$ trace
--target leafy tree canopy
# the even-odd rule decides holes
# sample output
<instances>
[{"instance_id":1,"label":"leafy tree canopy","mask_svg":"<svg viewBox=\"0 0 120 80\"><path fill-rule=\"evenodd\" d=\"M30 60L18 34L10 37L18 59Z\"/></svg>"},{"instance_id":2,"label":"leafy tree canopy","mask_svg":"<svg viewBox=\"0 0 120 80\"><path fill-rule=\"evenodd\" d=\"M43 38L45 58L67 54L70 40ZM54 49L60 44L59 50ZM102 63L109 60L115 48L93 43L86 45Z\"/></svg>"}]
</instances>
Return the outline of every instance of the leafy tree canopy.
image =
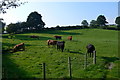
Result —
<instances>
[{"instance_id":1,"label":"leafy tree canopy","mask_svg":"<svg viewBox=\"0 0 120 80\"><path fill-rule=\"evenodd\" d=\"M97 18L97 24L100 26L105 26L106 24L107 23L108 23L106 20L105 16L103 15L99 15Z\"/></svg>"},{"instance_id":2,"label":"leafy tree canopy","mask_svg":"<svg viewBox=\"0 0 120 80\"><path fill-rule=\"evenodd\" d=\"M36 12L31 12L28 17L27 20L28 25L30 29L37 29L38 30L44 28L45 24L42 20L41 18L42 18L41 14L39 14L39 13L35 11Z\"/></svg>"},{"instance_id":3,"label":"leafy tree canopy","mask_svg":"<svg viewBox=\"0 0 120 80\"><path fill-rule=\"evenodd\" d=\"M119 28L120 26L120 16L118 16L115 21L115 22Z\"/></svg>"},{"instance_id":4,"label":"leafy tree canopy","mask_svg":"<svg viewBox=\"0 0 120 80\"><path fill-rule=\"evenodd\" d=\"M88 24L87 20L84 20L80 23L84 26L88 26Z\"/></svg>"},{"instance_id":5,"label":"leafy tree canopy","mask_svg":"<svg viewBox=\"0 0 120 80\"><path fill-rule=\"evenodd\" d=\"M6 9L19 7L21 4L24 4L28 2L20 2L20 0L3 0L1 1L0 2L0 13L6 13Z\"/></svg>"},{"instance_id":6,"label":"leafy tree canopy","mask_svg":"<svg viewBox=\"0 0 120 80\"><path fill-rule=\"evenodd\" d=\"M91 20L90 25L90 26L95 28L95 27L99 26L97 24L97 21L95 20Z\"/></svg>"},{"instance_id":7,"label":"leafy tree canopy","mask_svg":"<svg viewBox=\"0 0 120 80\"><path fill-rule=\"evenodd\" d=\"M6 28L6 31L9 33L13 33L17 32L18 26L18 24L14 24L13 23L9 24Z\"/></svg>"}]
</instances>

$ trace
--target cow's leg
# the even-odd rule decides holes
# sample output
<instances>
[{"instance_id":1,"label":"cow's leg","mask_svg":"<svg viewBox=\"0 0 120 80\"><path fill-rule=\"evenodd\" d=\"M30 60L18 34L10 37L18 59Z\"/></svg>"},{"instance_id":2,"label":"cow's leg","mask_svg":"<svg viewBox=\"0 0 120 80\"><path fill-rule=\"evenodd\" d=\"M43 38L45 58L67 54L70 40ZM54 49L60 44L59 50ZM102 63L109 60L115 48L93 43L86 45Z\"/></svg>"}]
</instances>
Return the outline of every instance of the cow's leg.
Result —
<instances>
[{"instance_id":1,"label":"cow's leg","mask_svg":"<svg viewBox=\"0 0 120 80\"><path fill-rule=\"evenodd\" d=\"M59 49L59 45L57 45L57 51Z\"/></svg>"},{"instance_id":2,"label":"cow's leg","mask_svg":"<svg viewBox=\"0 0 120 80\"><path fill-rule=\"evenodd\" d=\"M23 46L23 50L25 51L25 46Z\"/></svg>"},{"instance_id":3,"label":"cow's leg","mask_svg":"<svg viewBox=\"0 0 120 80\"><path fill-rule=\"evenodd\" d=\"M61 50L63 53L63 47L61 45Z\"/></svg>"},{"instance_id":4,"label":"cow's leg","mask_svg":"<svg viewBox=\"0 0 120 80\"><path fill-rule=\"evenodd\" d=\"M50 44L48 42L48 47L50 47Z\"/></svg>"},{"instance_id":5,"label":"cow's leg","mask_svg":"<svg viewBox=\"0 0 120 80\"><path fill-rule=\"evenodd\" d=\"M87 51L87 56L89 56L89 53L87 49L86 53Z\"/></svg>"},{"instance_id":6,"label":"cow's leg","mask_svg":"<svg viewBox=\"0 0 120 80\"><path fill-rule=\"evenodd\" d=\"M62 51L63 53L64 47L64 46L61 46Z\"/></svg>"},{"instance_id":7,"label":"cow's leg","mask_svg":"<svg viewBox=\"0 0 120 80\"><path fill-rule=\"evenodd\" d=\"M17 52L18 51L18 47L17 46L14 50L14 52Z\"/></svg>"},{"instance_id":8,"label":"cow's leg","mask_svg":"<svg viewBox=\"0 0 120 80\"><path fill-rule=\"evenodd\" d=\"M89 53L90 55L91 58L91 52Z\"/></svg>"},{"instance_id":9,"label":"cow's leg","mask_svg":"<svg viewBox=\"0 0 120 80\"><path fill-rule=\"evenodd\" d=\"M15 48L11 51L15 52Z\"/></svg>"}]
</instances>

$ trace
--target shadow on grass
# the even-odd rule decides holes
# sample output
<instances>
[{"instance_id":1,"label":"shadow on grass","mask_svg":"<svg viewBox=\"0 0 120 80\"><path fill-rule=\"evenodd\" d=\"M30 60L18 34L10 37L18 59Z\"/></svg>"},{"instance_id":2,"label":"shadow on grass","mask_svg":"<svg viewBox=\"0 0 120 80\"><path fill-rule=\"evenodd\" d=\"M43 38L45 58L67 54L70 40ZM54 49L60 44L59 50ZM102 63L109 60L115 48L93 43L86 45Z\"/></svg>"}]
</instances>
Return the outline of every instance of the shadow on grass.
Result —
<instances>
[{"instance_id":1,"label":"shadow on grass","mask_svg":"<svg viewBox=\"0 0 120 80\"><path fill-rule=\"evenodd\" d=\"M70 32L64 32L60 30L53 30L55 31L51 31L41 32L44 33L50 34L63 35L82 35L82 33L78 33Z\"/></svg>"},{"instance_id":2,"label":"shadow on grass","mask_svg":"<svg viewBox=\"0 0 120 80\"><path fill-rule=\"evenodd\" d=\"M116 57L100 57L103 59L107 62L113 62L117 60L120 60L120 58Z\"/></svg>"},{"instance_id":3,"label":"shadow on grass","mask_svg":"<svg viewBox=\"0 0 120 80\"><path fill-rule=\"evenodd\" d=\"M47 37L39 36L39 38L31 38L28 36L24 35L20 34L22 35L15 35L17 36L13 39L25 40L29 40L29 41L33 40L31 41L36 40L43 40L54 39L54 36L53 38Z\"/></svg>"},{"instance_id":4,"label":"shadow on grass","mask_svg":"<svg viewBox=\"0 0 120 80\"><path fill-rule=\"evenodd\" d=\"M19 67L20 66L16 64L10 59L9 58L10 55L7 55L3 54L2 57L2 67L4 72L3 75L3 80L5 78L9 79L14 78L20 79L18 78L28 78L26 77L31 76L32 78L32 76L27 74L30 74L26 72L26 71Z\"/></svg>"},{"instance_id":5,"label":"shadow on grass","mask_svg":"<svg viewBox=\"0 0 120 80\"><path fill-rule=\"evenodd\" d=\"M43 31L45 30L41 31L33 32L32 33L41 33L42 34L43 33L50 34L63 35L82 35L82 33L70 32L64 32L64 30L49 30ZM27 33L31 33L31 32L27 32ZM25 34L24 32L23 34Z\"/></svg>"},{"instance_id":6,"label":"shadow on grass","mask_svg":"<svg viewBox=\"0 0 120 80\"><path fill-rule=\"evenodd\" d=\"M2 38L9 38L7 37L9 36L6 35L2 36Z\"/></svg>"},{"instance_id":7,"label":"shadow on grass","mask_svg":"<svg viewBox=\"0 0 120 80\"><path fill-rule=\"evenodd\" d=\"M71 53L84 55L85 54L78 51L72 51L68 49L65 49L66 52ZM80 51L81 51L81 50L80 49Z\"/></svg>"},{"instance_id":8,"label":"shadow on grass","mask_svg":"<svg viewBox=\"0 0 120 80\"><path fill-rule=\"evenodd\" d=\"M85 54L78 51L69 51L69 53L81 54L83 55Z\"/></svg>"}]
</instances>

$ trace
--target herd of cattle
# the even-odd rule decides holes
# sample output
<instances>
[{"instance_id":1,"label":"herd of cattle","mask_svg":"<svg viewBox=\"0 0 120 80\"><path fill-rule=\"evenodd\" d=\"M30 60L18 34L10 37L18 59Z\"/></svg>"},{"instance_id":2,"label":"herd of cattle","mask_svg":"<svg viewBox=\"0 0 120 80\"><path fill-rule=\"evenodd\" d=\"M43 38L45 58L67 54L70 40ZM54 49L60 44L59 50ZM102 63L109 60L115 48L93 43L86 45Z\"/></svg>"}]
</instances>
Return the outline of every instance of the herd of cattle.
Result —
<instances>
[{"instance_id":1,"label":"herd of cattle","mask_svg":"<svg viewBox=\"0 0 120 80\"><path fill-rule=\"evenodd\" d=\"M57 41L57 38L58 39L62 39L62 36L54 36L56 39L56 40L47 40L48 47L49 46L51 45L56 46L57 44L57 50L61 50L63 52L65 45L65 41ZM70 36L66 39L71 40L72 40L72 36Z\"/></svg>"},{"instance_id":2,"label":"herd of cattle","mask_svg":"<svg viewBox=\"0 0 120 80\"><path fill-rule=\"evenodd\" d=\"M65 41L58 41L59 38L59 40L62 39L62 36L55 36L53 37L57 40L47 40L47 44L49 48L51 44L53 46L55 46L53 47L57 46L57 50L61 50L63 53L65 45ZM89 44L86 46L87 52L90 56L91 57L92 56L93 58L93 53L97 52L95 50L95 49L94 45L90 44ZM20 43L20 44L15 45L13 49L13 53L14 52L21 50L25 50L25 44L24 43ZM32 36L29 37L31 38L39 38L39 36L32 35ZM68 36L67 39L71 41L72 40L72 36Z\"/></svg>"}]
</instances>

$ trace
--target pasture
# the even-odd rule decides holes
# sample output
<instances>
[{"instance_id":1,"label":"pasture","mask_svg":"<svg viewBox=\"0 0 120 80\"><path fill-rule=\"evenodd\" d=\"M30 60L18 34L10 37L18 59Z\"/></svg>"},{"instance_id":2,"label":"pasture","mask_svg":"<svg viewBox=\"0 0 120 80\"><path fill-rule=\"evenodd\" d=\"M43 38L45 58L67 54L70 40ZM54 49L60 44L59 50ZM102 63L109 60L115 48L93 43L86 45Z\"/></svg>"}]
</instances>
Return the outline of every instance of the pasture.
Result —
<instances>
[{"instance_id":1,"label":"pasture","mask_svg":"<svg viewBox=\"0 0 120 80\"><path fill-rule=\"evenodd\" d=\"M3 60L3 66L5 69L5 73L7 78L43 78L42 67L41 68L43 62L46 63L46 77L49 78L69 78L68 67L68 57L71 57L72 69L72 77L75 78L119 78L118 71L118 65L120 62L120 60L118 56L118 31L109 30L97 29L79 29L77 30L65 30L57 31L59 30L51 31L42 31L38 33L32 33L16 34L14 38L12 39L8 39L8 34L3 34L2 42L3 48L4 50L5 48L6 52L3 52L2 56ZM92 59L89 58L88 66L87 69L84 69L84 56L86 52L86 45L90 43L92 44L96 47L97 55L97 62L94 66L92 63ZM49 39L55 40L54 36L57 35L62 36L62 40L58 40L61 41L65 40L65 49L63 52L59 51L54 47L50 46L52 47L48 48L46 41ZM14 53L10 53L7 49L11 49L15 46L14 45L21 43L21 42L25 43L25 51L19 51ZM27 36L34 35L39 36L39 39L35 38L31 38ZM68 40L67 39L68 36L73 36L73 40L72 41ZM109 67L112 66L112 67L110 70Z\"/></svg>"}]
</instances>

